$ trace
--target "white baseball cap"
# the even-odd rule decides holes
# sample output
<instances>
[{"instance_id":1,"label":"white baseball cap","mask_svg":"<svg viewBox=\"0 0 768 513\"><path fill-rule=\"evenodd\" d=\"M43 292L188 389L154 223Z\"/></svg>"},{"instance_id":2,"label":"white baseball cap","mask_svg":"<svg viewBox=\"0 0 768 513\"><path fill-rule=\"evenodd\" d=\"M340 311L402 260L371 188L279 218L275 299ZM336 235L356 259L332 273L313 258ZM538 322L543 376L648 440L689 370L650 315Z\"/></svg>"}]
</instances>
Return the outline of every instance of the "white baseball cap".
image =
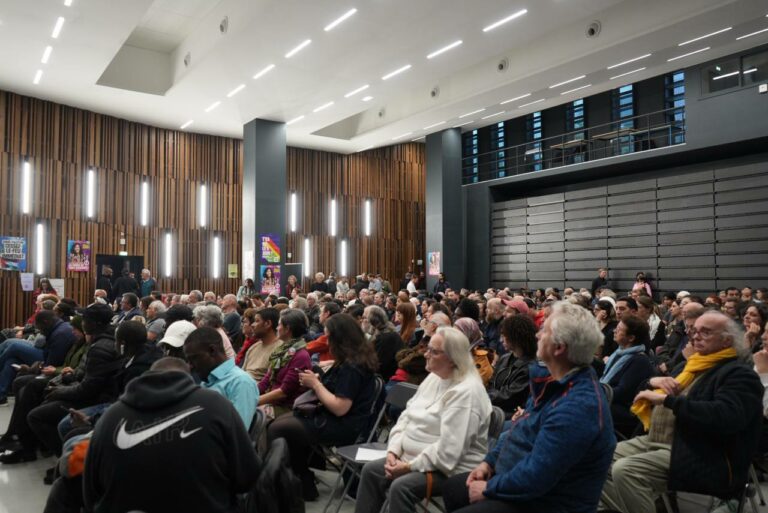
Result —
<instances>
[{"instance_id":1,"label":"white baseball cap","mask_svg":"<svg viewBox=\"0 0 768 513\"><path fill-rule=\"evenodd\" d=\"M198 328L191 322L185 320L181 320L175 322L168 327L163 338L159 342L164 343L176 348L182 347L185 341L190 334Z\"/></svg>"}]
</instances>

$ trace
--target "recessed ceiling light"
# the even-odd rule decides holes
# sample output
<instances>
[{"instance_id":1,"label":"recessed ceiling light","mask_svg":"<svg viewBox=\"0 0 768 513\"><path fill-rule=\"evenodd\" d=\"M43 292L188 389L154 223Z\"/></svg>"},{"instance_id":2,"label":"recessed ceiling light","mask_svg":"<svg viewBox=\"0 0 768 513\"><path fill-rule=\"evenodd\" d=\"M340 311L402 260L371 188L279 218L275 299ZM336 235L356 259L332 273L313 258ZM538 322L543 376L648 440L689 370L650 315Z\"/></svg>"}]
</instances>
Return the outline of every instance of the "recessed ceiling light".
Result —
<instances>
[{"instance_id":1,"label":"recessed ceiling light","mask_svg":"<svg viewBox=\"0 0 768 513\"><path fill-rule=\"evenodd\" d=\"M423 128L423 130L428 130L437 126L439 126L446 123L446 121L442 121L437 123L436 123Z\"/></svg>"},{"instance_id":2,"label":"recessed ceiling light","mask_svg":"<svg viewBox=\"0 0 768 513\"><path fill-rule=\"evenodd\" d=\"M352 96L369 88L369 84L366 84L352 91L351 91L343 97L348 98Z\"/></svg>"},{"instance_id":3,"label":"recessed ceiling light","mask_svg":"<svg viewBox=\"0 0 768 513\"><path fill-rule=\"evenodd\" d=\"M588 84L586 85L585 85L559 93L562 95L565 95L584 89L592 86L592 84Z\"/></svg>"},{"instance_id":4,"label":"recessed ceiling light","mask_svg":"<svg viewBox=\"0 0 768 513\"><path fill-rule=\"evenodd\" d=\"M64 0L64 5L68 7L72 5L72 0Z\"/></svg>"},{"instance_id":5,"label":"recessed ceiling light","mask_svg":"<svg viewBox=\"0 0 768 513\"><path fill-rule=\"evenodd\" d=\"M528 97L531 96L531 93L527 93L507 100L501 102L500 104L502 105L520 100Z\"/></svg>"},{"instance_id":6,"label":"recessed ceiling light","mask_svg":"<svg viewBox=\"0 0 768 513\"><path fill-rule=\"evenodd\" d=\"M41 70L37 70L33 80L33 84L38 85L42 77L43 71Z\"/></svg>"},{"instance_id":7,"label":"recessed ceiling light","mask_svg":"<svg viewBox=\"0 0 768 513\"><path fill-rule=\"evenodd\" d=\"M352 8L341 16L332 22L323 29L327 32L330 31L338 25L353 15L357 12L357 8Z\"/></svg>"},{"instance_id":8,"label":"recessed ceiling light","mask_svg":"<svg viewBox=\"0 0 768 513\"><path fill-rule=\"evenodd\" d=\"M243 90L246 86L245 84L241 84L235 88L228 93L226 97L230 98L238 93Z\"/></svg>"},{"instance_id":9,"label":"recessed ceiling light","mask_svg":"<svg viewBox=\"0 0 768 513\"><path fill-rule=\"evenodd\" d=\"M382 77L382 80L387 80L401 73L406 71L412 67L409 63L408 65L403 66L387 74Z\"/></svg>"},{"instance_id":10,"label":"recessed ceiling light","mask_svg":"<svg viewBox=\"0 0 768 513\"><path fill-rule=\"evenodd\" d=\"M768 31L768 28L747 34L741 36L736 38L736 40L740 40Z\"/></svg>"},{"instance_id":11,"label":"recessed ceiling light","mask_svg":"<svg viewBox=\"0 0 768 513\"><path fill-rule=\"evenodd\" d=\"M285 58L288 59L290 58L299 52L311 43L311 39L306 39L301 43L291 50L286 54L285 53Z\"/></svg>"},{"instance_id":12,"label":"recessed ceiling light","mask_svg":"<svg viewBox=\"0 0 768 513\"><path fill-rule=\"evenodd\" d=\"M47 46L44 51L41 61L45 65L49 60L52 50L52 46Z\"/></svg>"},{"instance_id":13,"label":"recessed ceiling light","mask_svg":"<svg viewBox=\"0 0 768 513\"><path fill-rule=\"evenodd\" d=\"M582 76L575 77L553 85L549 86L549 89L553 89L582 79L586 77L586 75L580 75Z\"/></svg>"},{"instance_id":14,"label":"recessed ceiling light","mask_svg":"<svg viewBox=\"0 0 768 513\"><path fill-rule=\"evenodd\" d=\"M505 111L500 111L493 114L488 115L481 118L483 120L500 115L505 113Z\"/></svg>"},{"instance_id":15,"label":"recessed ceiling light","mask_svg":"<svg viewBox=\"0 0 768 513\"><path fill-rule=\"evenodd\" d=\"M458 128L472 123L475 121L469 121L456 125L454 125L453 128Z\"/></svg>"},{"instance_id":16,"label":"recessed ceiling light","mask_svg":"<svg viewBox=\"0 0 768 513\"><path fill-rule=\"evenodd\" d=\"M371 96L366 96L362 98L363 103L364 102L368 102L372 100L374 98Z\"/></svg>"},{"instance_id":17,"label":"recessed ceiling light","mask_svg":"<svg viewBox=\"0 0 768 513\"><path fill-rule=\"evenodd\" d=\"M412 135L412 132L409 132L402 134L392 138L393 141L398 139L406 137Z\"/></svg>"},{"instance_id":18,"label":"recessed ceiling light","mask_svg":"<svg viewBox=\"0 0 768 513\"><path fill-rule=\"evenodd\" d=\"M527 13L527 9L523 9L518 11L513 14L490 25L484 28L482 32L487 32L492 30Z\"/></svg>"},{"instance_id":19,"label":"recessed ceiling light","mask_svg":"<svg viewBox=\"0 0 768 513\"><path fill-rule=\"evenodd\" d=\"M609 70L640 60L651 56L653 54L649 53L644 55L627 60L607 67L607 70Z\"/></svg>"},{"instance_id":20,"label":"recessed ceiling light","mask_svg":"<svg viewBox=\"0 0 768 513\"><path fill-rule=\"evenodd\" d=\"M182 130L186 129L188 127L192 124L193 124L194 120L188 120L188 121L181 125L180 128Z\"/></svg>"},{"instance_id":21,"label":"recessed ceiling light","mask_svg":"<svg viewBox=\"0 0 768 513\"><path fill-rule=\"evenodd\" d=\"M618 79L619 78L632 74L642 71L648 68L644 67L643 67L637 69L626 72L616 76L610 77L610 80Z\"/></svg>"},{"instance_id":22,"label":"recessed ceiling light","mask_svg":"<svg viewBox=\"0 0 768 513\"><path fill-rule=\"evenodd\" d=\"M55 39L58 38L61 31L63 27L65 20L63 17L58 17L54 28L51 37Z\"/></svg>"},{"instance_id":23,"label":"recessed ceiling light","mask_svg":"<svg viewBox=\"0 0 768 513\"><path fill-rule=\"evenodd\" d=\"M463 114L459 116L459 119L463 118L482 112L486 110L485 108L483 108Z\"/></svg>"},{"instance_id":24,"label":"recessed ceiling light","mask_svg":"<svg viewBox=\"0 0 768 513\"><path fill-rule=\"evenodd\" d=\"M667 62L671 62L692 55L706 51L710 49L710 47L706 47L701 49L694 51L681 55L668 59L667 58Z\"/></svg>"},{"instance_id":25,"label":"recessed ceiling light","mask_svg":"<svg viewBox=\"0 0 768 513\"><path fill-rule=\"evenodd\" d=\"M684 46L697 41L716 35L729 31L734 27L729 27L692 39L678 44L678 46Z\"/></svg>"},{"instance_id":26,"label":"recessed ceiling light","mask_svg":"<svg viewBox=\"0 0 768 513\"><path fill-rule=\"evenodd\" d=\"M314 109L313 112L316 113L321 111L333 105L335 103L332 101L330 101Z\"/></svg>"},{"instance_id":27,"label":"recessed ceiling light","mask_svg":"<svg viewBox=\"0 0 768 513\"><path fill-rule=\"evenodd\" d=\"M275 64L270 64L254 75L253 78L255 80L260 78L266 74L270 71L275 68Z\"/></svg>"},{"instance_id":28,"label":"recessed ceiling light","mask_svg":"<svg viewBox=\"0 0 768 513\"><path fill-rule=\"evenodd\" d=\"M301 115L297 117L292 119L287 122L286 121L286 125L290 125L304 119L305 115Z\"/></svg>"},{"instance_id":29,"label":"recessed ceiling light","mask_svg":"<svg viewBox=\"0 0 768 513\"><path fill-rule=\"evenodd\" d=\"M215 101L215 102L208 106L205 110L206 114L207 113L213 110L218 107L221 103L221 101Z\"/></svg>"},{"instance_id":30,"label":"recessed ceiling light","mask_svg":"<svg viewBox=\"0 0 768 513\"><path fill-rule=\"evenodd\" d=\"M714 80L718 80L729 77L737 75L741 72L737 71L734 71L725 74L716 76L711 79Z\"/></svg>"},{"instance_id":31,"label":"recessed ceiling light","mask_svg":"<svg viewBox=\"0 0 768 513\"><path fill-rule=\"evenodd\" d=\"M541 99L531 102L527 103L519 106L518 108L522 108L535 104L545 101L545 99Z\"/></svg>"},{"instance_id":32,"label":"recessed ceiling light","mask_svg":"<svg viewBox=\"0 0 768 513\"><path fill-rule=\"evenodd\" d=\"M458 40L454 42L427 55L427 59L431 59L441 54L461 45L463 42L462 40Z\"/></svg>"}]
</instances>

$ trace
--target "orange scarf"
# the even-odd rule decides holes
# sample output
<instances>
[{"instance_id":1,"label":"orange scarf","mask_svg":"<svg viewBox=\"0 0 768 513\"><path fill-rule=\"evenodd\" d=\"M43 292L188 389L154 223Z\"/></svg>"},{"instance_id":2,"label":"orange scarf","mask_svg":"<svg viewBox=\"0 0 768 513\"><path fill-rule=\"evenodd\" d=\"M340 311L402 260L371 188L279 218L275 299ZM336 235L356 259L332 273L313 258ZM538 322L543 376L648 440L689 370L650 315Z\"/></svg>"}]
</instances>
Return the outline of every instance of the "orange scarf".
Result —
<instances>
[{"instance_id":1,"label":"orange scarf","mask_svg":"<svg viewBox=\"0 0 768 513\"><path fill-rule=\"evenodd\" d=\"M680 385L681 390L687 388L695 379L697 375L713 367L721 361L737 357L737 351L730 347L720 351L706 355L694 354L689 358L683 370L675 379ZM649 430L651 417L652 405L648 400L643 399L635 401L631 408L631 412L635 414L642 422L646 432ZM662 389L655 389L654 393L665 394Z\"/></svg>"}]
</instances>

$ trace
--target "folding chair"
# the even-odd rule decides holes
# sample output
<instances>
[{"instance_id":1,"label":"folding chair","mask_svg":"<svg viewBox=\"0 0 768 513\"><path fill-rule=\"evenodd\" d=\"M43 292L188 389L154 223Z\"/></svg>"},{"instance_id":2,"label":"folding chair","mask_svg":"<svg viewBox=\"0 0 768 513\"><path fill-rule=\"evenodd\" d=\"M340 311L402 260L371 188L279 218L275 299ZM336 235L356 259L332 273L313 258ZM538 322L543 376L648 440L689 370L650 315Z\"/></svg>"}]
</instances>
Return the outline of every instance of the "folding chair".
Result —
<instances>
[{"instance_id":1,"label":"folding chair","mask_svg":"<svg viewBox=\"0 0 768 513\"><path fill-rule=\"evenodd\" d=\"M256 408L251 424L249 428L249 435L254 447L258 451L258 443L261 436L267 424L267 418L262 409Z\"/></svg>"},{"instance_id":2,"label":"folding chair","mask_svg":"<svg viewBox=\"0 0 768 513\"><path fill-rule=\"evenodd\" d=\"M493 406L488 432L488 441L489 451L491 450L498 440L502 432L505 415L504 411L499 406Z\"/></svg>"},{"instance_id":3,"label":"folding chair","mask_svg":"<svg viewBox=\"0 0 768 513\"><path fill-rule=\"evenodd\" d=\"M358 449L386 450L387 444L383 442L371 442L381 426L388 405L405 410L407 403L416 392L418 386L402 382L396 385L388 392L383 405L380 409L376 420L369 433L365 443L351 445L337 448L336 453L343 462L339 475L332 488L330 497L322 513L327 513L334 499L345 472L349 470L354 474L347 481L341 494L335 513L338 513L346 495L355 477L360 478L362 468L368 460L357 460Z\"/></svg>"}]
</instances>

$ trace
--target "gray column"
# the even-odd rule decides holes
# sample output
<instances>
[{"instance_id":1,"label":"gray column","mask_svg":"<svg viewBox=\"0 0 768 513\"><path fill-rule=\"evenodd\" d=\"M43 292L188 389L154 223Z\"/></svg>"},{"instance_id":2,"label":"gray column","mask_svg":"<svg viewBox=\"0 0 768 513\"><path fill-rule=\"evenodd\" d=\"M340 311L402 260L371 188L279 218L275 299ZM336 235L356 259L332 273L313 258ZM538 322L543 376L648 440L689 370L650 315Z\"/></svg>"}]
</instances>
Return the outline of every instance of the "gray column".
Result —
<instances>
[{"instance_id":1,"label":"gray column","mask_svg":"<svg viewBox=\"0 0 768 513\"><path fill-rule=\"evenodd\" d=\"M446 275L446 279L457 289L466 285L465 252L471 249L465 247L464 211L461 181L461 129L449 129L428 135L426 139L426 241L425 270L429 270L428 253L439 251L441 258L441 269ZM428 276L427 286L430 291L438 278L434 276Z\"/></svg>"},{"instance_id":2,"label":"gray column","mask_svg":"<svg viewBox=\"0 0 768 513\"><path fill-rule=\"evenodd\" d=\"M281 250L281 265L285 263L287 196L286 160L286 136L284 123L255 119L244 125L243 157L243 179L242 196L243 200L242 223L243 278L253 278L258 287L261 278L258 276L260 256L260 235L266 233L279 234ZM284 282L286 277L282 274L280 279Z\"/></svg>"}]
</instances>

